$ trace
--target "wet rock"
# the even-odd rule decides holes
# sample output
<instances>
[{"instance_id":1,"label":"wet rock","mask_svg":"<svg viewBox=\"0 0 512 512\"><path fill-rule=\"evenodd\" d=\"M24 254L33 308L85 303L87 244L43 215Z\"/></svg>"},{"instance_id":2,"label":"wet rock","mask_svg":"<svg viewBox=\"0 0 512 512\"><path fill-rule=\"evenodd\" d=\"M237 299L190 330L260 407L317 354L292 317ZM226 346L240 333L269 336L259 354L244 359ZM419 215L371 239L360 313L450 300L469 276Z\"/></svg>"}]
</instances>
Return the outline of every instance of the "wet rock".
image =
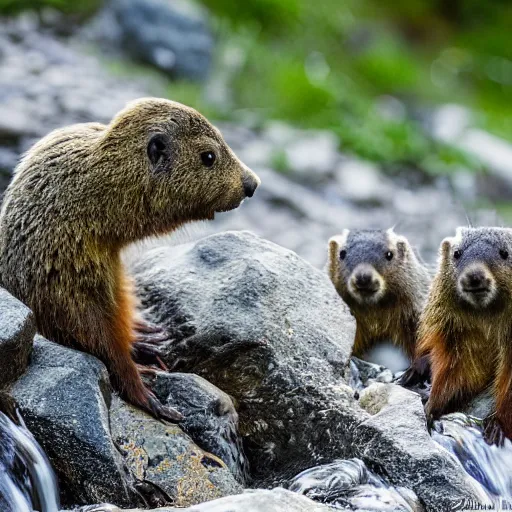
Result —
<instances>
[{"instance_id":1,"label":"wet rock","mask_svg":"<svg viewBox=\"0 0 512 512\"><path fill-rule=\"evenodd\" d=\"M393 384L373 384L361 393L360 404L372 416L360 423L354 433L355 452L369 467L382 469L391 483L407 487L415 492L429 511L450 510L463 500L473 500L477 503L485 503L487 497L463 469L459 461L435 443L428 434L423 406L418 395Z\"/></svg>"},{"instance_id":2,"label":"wet rock","mask_svg":"<svg viewBox=\"0 0 512 512\"><path fill-rule=\"evenodd\" d=\"M386 383L390 383L393 379L393 374L389 369L383 366L354 357L351 357L349 381L352 388L361 390L375 382Z\"/></svg>"},{"instance_id":3,"label":"wet rock","mask_svg":"<svg viewBox=\"0 0 512 512\"><path fill-rule=\"evenodd\" d=\"M90 355L60 346L37 336L29 369L13 386L11 392L19 407L27 426L48 456L58 476L64 505L83 504L107 501L124 507L145 504L133 487L134 481L112 441L109 429L108 404L111 398L109 380L105 365Z\"/></svg>"},{"instance_id":4,"label":"wet rock","mask_svg":"<svg viewBox=\"0 0 512 512\"><path fill-rule=\"evenodd\" d=\"M109 44L118 46L127 52L129 56L150 64L176 78L183 78L195 80L203 80L208 76L211 65L213 49L213 38L209 29L205 12L191 1L176 1L171 3L164 0L112 0L97 20L94 29L95 37Z\"/></svg>"},{"instance_id":5,"label":"wet rock","mask_svg":"<svg viewBox=\"0 0 512 512\"><path fill-rule=\"evenodd\" d=\"M232 232L208 237L195 243L175 248L163 247L150 252L133 267L140 297L153 320L166 326L177 340L167 349L166 362L176 369L198 373L235 398L240 416L240 432L244 437L253 474L257 479L282 478L286 473L289 477L314 463L341 455L348 450L347 427L354 422L353 391L342 381L355 334L355 322L325 274L315 269L293 253L247 232Z\"/></svg>"},{"instance_id":6,"label":"wet rock","mask_svg":"<svg viewBox=\"0 0 512 512\"><path fill-rule=\"evenodd\" d=\"M464 408L464 412L469 415L473 416L477 418L483 419L495 412L496 408L496 400L491 389L483 392L476 397Z\"/></svg>"},{"instance_id":7,"label":"wet rock","mask_svg":"<svg viewBox=\"0 0 512 512\"><path fill-rule=\"evenodd\" d=\"M201 377L194 374L159 372L151 387L163 403L179 410L185 417L180 426L201 448L219 457L228 467L237 480L242 484L247 481L249 474L248 462L244 453L241 437L238 432L238 415L231 399L228 395Z\"/></svg>"},{"instance_id":8,"label":"wet rock","mask_svg":"<svg viewBox=\"0 0 512 512\"><path fill-rule=\"evenodd\" d=\"M31 310L5 290L0 287L0 388L2 388L19 378L27 368L29 357L32 350L34 334L36 330L34 318Z\"/></svg>"},{"instance_id":9,"label":"wet rock","mask_svg":"<svg viewBox=\"0 0 512 512\"><path fill-rule=\"evenodd\" d=\"M284 489L278 488L271 491L267 490L248 490L241 494L234 496L227 497L201 504L188 508L164 508L158 509L158 512L259 512L327 512L332 509L323 505L316 503L309 499ZM122 512L118 508L107 505L99 505L98 506L84 507L77 512ZM129 512L143 512L139 510L126 511Z\"/></svg>"},{"instance_id":10,"label":"wet rock","mask_svg":"<svg viewBox=\"0 0 512 512\"><path fill-rule=\"evenodd\" d=\"M172 498L174 504L181 507L190 505L241 492L242 488L236 481L226 466L219 458L200 449L177 425L167 424L155 420L145 413L114 396L110 412L110 418L113 440L118 447L131 471L139 480L147 482L161 489Z\"/></svg>"}]
</instances>

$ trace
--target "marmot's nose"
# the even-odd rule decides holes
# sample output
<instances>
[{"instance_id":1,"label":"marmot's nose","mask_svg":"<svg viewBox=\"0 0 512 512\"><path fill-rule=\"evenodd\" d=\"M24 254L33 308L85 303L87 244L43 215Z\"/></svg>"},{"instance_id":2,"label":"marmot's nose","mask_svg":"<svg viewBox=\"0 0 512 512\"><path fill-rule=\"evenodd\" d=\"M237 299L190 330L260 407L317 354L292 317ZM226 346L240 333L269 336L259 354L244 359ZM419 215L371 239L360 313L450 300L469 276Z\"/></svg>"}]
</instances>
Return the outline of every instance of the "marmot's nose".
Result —
<instances>
[{"instance_id":1,"label":"marmot's nose","mask_svg":"<svg viewBox=\"0 0 512 512\"><path fill-rule=\"evenodd\" d=\"M481 270L473 270L466 273L461 279L464 290L472 292L477 291L481 291L488 288L490 283L488 278L485 273Z\"/></svg>"},{"instance_id":2,"label":"marmot's nose","mask_svg":"<svg viewBox=\"0 0 512 512\"><path fill-rule=\"evenodd\" d=\"M243 185L244 193L246 197L252 197L254 194L257 188L260 183L260 181L256 174L248 169L244 174L243 179Z\"/></svg>"},{"instance_id":3,"label":"marmot's nose","mask_svg":"<svg viewBox=\"0 0 512 512\"><path fill-rule=\"evenodd\" d=\"M369 273L358 273L355 278L355 286L360 290L369 290L374 288L374 284L373 282L372 275Z\"/></svg>"}]
</instances>

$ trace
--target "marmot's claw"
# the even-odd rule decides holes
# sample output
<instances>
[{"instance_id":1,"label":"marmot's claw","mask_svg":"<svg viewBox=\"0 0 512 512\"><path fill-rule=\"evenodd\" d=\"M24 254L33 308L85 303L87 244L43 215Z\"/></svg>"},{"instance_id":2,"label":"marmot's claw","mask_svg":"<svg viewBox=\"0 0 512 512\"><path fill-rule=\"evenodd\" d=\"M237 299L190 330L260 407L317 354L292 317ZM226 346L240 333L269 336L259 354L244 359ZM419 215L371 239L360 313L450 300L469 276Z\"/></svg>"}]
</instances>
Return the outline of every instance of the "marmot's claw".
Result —
<instances>
[{"instance_id":1,"label":"marmot's claw","mask_svg":"<svg viewBox=\"0 0 512 512\"><path fill-rule=\"evenodd\" d=\"M139 365L157 366L157 367L162 370L167 372L168 368L162 360L163 353L159 347L155 345L148 343L139 342L135 342L132 347L132 356L134 361Z\"/></svg>"},{"instance_id":2,"label":"marmot's claw","mask_svg":"<svg viewBox=\"0 0 512 512\"><path fill-rule=\"evenodd\" d=\"M148 404L149 412L156 418L162 420L168 421L173 423L181 421L185 418L180 412L173 408L164 405L157 399L153 393L149 393L148 398Z\"/></svg>"},{"instance_id":3,"label":"marmot's claw","mask_svg":"<svg viewBox=\"0 0 512 512\"><path fill-rule=\"evenodd\" d=\"M495 445L501 447L504 445L506 437L498 421L494 415L489 417L484 420L484 424L483 437L487 444L491 445Z\"/></svg>"},{"instance_id":4,"label":"marmot's claw","mask_svg":"<svg viewBox=\"0 0 512 512\"><path fill-rule=\"evenodd\" d=\"M135 324L135 330L140 333L147 334L158 334L166 331L160 326L144 320L138 320Z\"/></svg>"}]
</instances>

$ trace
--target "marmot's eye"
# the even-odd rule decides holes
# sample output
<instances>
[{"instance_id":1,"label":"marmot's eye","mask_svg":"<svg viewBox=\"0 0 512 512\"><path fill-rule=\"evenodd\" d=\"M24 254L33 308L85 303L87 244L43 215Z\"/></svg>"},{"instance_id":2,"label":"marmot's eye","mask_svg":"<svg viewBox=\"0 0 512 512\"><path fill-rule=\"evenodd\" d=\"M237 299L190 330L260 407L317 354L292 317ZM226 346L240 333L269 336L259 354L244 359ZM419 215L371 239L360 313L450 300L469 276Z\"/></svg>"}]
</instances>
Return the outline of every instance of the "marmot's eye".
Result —
<instances>
[{"instance_id":1,"label":"marmot's eye","mask_svg":"<svg viewBox=\"0 0 512 512\"><path fill-rule=\"evenodd\" d=\"M508 259L509 254L507 250L500 250L499 255L500 253L501 258L504 260Z\"/></svg>"},{"instance_id":2,"label":"marmot's eye","mask_svg":"<svg viewBox=\"0 0 512 512\"><path fill-rule=\"evenodd\" d=\"M387 252L386 252L385 256L388 261L391 261L392 260L394 255L393 252L389 251Z\"/></svg>"},{"instance_id":3,"label":"marmot's eye","mask_svg":"<svg viewBox=\"0 0 512 512\"><path fill-rule=\"evenodd\" d=\"M208 151L201 153L201 158L203 165L209 168L213 166L215 162L216 158L216 154L211 151Z\"/></svg>"},{"instance_id":4,"label":"marmot's eye","mask_svg":"<svg viewBox=\"0 0 512 512\"><path fill-rule=\"evenodd\" d=\"M341 250L339 256L341 260L344 260L347 254L346 250Z\"/></svg>"},{"instance_id":5,"label":"marmot's eye","mask_svg":"<svg viewBox=\"0 0 512 512\"><path fill-rule=\"evenodd\" d=\"M455 259L459 259L461 257L462 253L463 252L459 250L455 250L453 254L453 256Z\"/></svg>"}]
</instances>

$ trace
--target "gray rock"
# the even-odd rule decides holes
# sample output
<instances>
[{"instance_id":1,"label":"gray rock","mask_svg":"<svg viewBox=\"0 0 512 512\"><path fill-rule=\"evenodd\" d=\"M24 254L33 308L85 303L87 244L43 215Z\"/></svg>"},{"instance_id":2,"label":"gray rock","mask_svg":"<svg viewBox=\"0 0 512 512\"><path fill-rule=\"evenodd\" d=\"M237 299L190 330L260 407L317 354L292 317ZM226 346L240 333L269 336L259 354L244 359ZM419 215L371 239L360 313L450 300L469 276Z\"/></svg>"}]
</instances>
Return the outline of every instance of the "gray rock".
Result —
<instances>
[{"instance_id":1,"label":"gray rock","mask_svg":"<svg viewBox=\"0 0 512 512\"><path fill-rule=\"evenodd\" d=\"M355 323L327 277L291 252L249 233L230 232L205 238L194 244L173 249L166 247L150 251L134 268L139 294L153 320L166 326L177 339L168 349L165 362L179 370L196 372L234 397L238 405L241 433L244 437L253 474L259 481L290 476L311 465L346 453L349 448L346 429L356 415L350 404L354 402L353 391L341 380L348 362L355 331Z\"/></svg>"},{"instance_id":2,"label":"gray rock","mask_svg":"<svg viewBox=\"0 0 512 512\"><path fill-rule=\"evenodd\" d=\"M176 425L162 423L114 396L110 413L110 419L113 439L131 470L139 480L148 482L161 489L172 498L174 504L181 507L190 505L241 492L242 488L236 481L224 463L218 458L202 450Z\"/></svg>"},{"instance_id":3,"label":"gray rock","mask_svg":"<svg viewBox=\"0 0 512 512\"><path fill-rule=\"evenodd\" d=\"M273 490L248 490L241 494L223 498L212 501L187 508L160 508L157 512L261 512L327 512L333 509L326 506L316 503L309 499L284 489L278 488ZM117 507L113 507L109 505L99 505L97 506L85 507L76 512L122 512ZM133 510L125 512L142 512L142 510Z\"/></svg>"},{"instance_id":4,"label":"gray rock","mask_svg":"<svg viewBox=\"0 0 512 512\"><path fill-rule=\"evenodd\" d=\"M341 194L345 195L349 199L355 202L370 205L380 205L389 204L392 200L396 187L391 181L385 177L376 165L359 160L351 159L347 159L338 165L336 171L336 180Z\"/></svg>"},{"instance_id":5,"label":"gray rock","mask_svg":"<svg viewBox=\"0 0 512 512\"><path fill-rule=\"evenodd\" d=\"M133 487L135 482L124 464L121 456L111 440L109 428L108 405L111 399L109 380L105 366L92 356L54 344L37 335L29 370L12 387L11 394L18 404L27 426L48 456L58 476L64 505L83 504L107 501L123 506L136 506L145 504Z\"/></svg>"},{"instance_id":6,"label":"gray rock","mask_svg":"<svg viewBox=\"0 0 512 512\"><path fill-rule=\"evenodd\" d=\"M361 393L360 404L372 416L360 423L354 433L354 445L357 454L370 467L383 469L391 483L412 489L426 506L428 511L451 510L463 500L473 500L477 503L486 503L487 497L463 469L459 461L433 441L427 431L425 414L420 396L396 385L378 383L369 387Z\"/></svg>"},{"instance_id":7,"label":"gray rock","mask_svg":"<svg viewBox=\"0 0 512 512\"><path fill-rule=\"evenodd\" d=\"M207 23L207 18L204 11L190 1L175 1L171 3L164 0L112 0L95 24L94 32L97 38L109 43L109 46L117 45L125 50L129 56L150 64L176 78L185 78L195 80L203 80L208 76L211 65L213 49L213 38Z\"/></svg>"},{"instance_id":8,"label":"gray rock","mask_svg":"<svg viewBox=\"0 0 512 512\"><path fill-rule=\"evenodd\" d=\"M30 309L2 288L0 288L0 388L2 388L19 378L27 368L29 357L32 350L34 334L36 330L34 318Z\"/></svg>"},{"instance_id":9,"label":"gray rock","mask_svg":"<svg viewBox=\"0 0 512 512\"><path fill-rule=\"evenodd\" d=\"M339 156L338 150L339 140L333 132L325 131L311 131L307 132L297 132L297 136L285 146L284 151L292 173L298 173L305 182L317 182L326 177L325 175L333 175Z\"/></svg>"},{"instance_id":10,"label":"gray rock","mask_svg":"<svg viewBox=\"0 0 512 512\"><path fill-rule=\"evenodd\" d=\"M10 181L12 176L12 172L16 165L18 161L18 155L16 151L6 147L0 147L0 200L3 192L6 188Z\"/></svg>"},{"instance_id":11,"label":"gray rock","mask_svg":"<svg viewBox=\"0 0 512 512\"><path fill-rule=\"evenodd\" d=\"M176 373L171 374L159 372L151 387L163 403L179 410L186 417L179 425L201 448L219 457L227 466L238 481L243 484L247 481L249 474L248 462L244 453L241 437L238 432L238 415L231 399L228 395L201 377L194 374Z\"/></svg>"},{"instance_id":12,"label":"gray rock","mask_svg":"<svg viewBox=\"0 0 512 512\"><path fill-rule=\"evenodd\" d=\"M392 381L393 375L389 369L383 366L354 357L352 356L350 364L350 372L348 376L348 380L352 388L360 390L363 389L375 382L388 383Z\"/></svg>"},{"instance_id":13,"label":"gray rock","mask_svg":"<svg viewBox=\"0 0 512 512\"><path fill-rule=\"evenodd\" d=\"M473 399L464 409L464 412L469 415L473 416L477 418L483 419L495 412L496 408L496 400L491 390L486 390Z\"/></svg>"}]
</instances>

